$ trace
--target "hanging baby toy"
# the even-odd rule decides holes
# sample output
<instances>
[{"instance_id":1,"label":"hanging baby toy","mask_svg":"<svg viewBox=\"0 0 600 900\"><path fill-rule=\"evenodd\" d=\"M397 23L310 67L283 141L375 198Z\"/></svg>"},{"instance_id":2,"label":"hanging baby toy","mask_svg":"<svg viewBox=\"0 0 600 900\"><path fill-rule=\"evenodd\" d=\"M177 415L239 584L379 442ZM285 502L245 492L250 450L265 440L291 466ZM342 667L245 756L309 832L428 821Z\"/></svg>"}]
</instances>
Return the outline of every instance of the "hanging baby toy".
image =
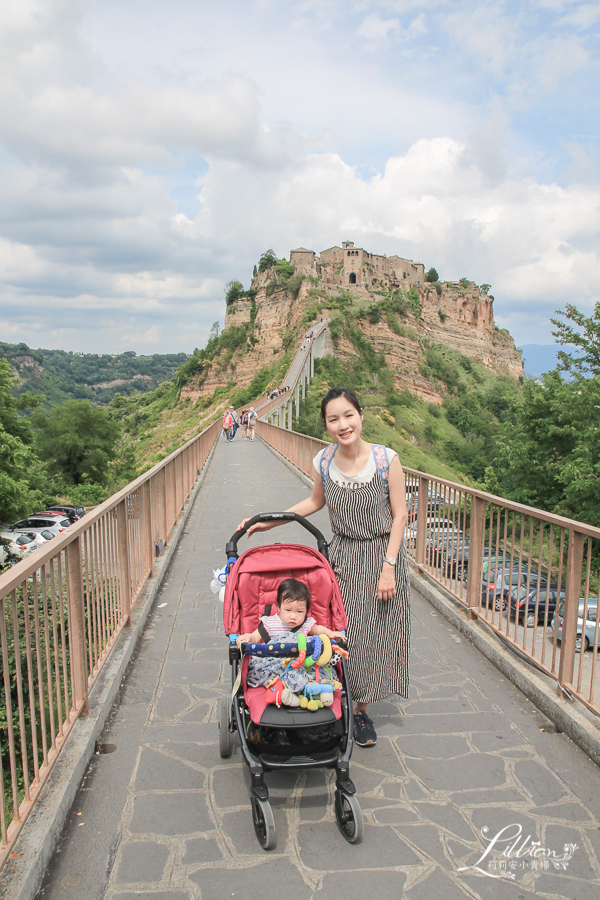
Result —
<instances>
[{"instance_id":1,"label":"hanging baby toy","mask_svg":"<svg viewBox=\"0 0 600 900\"><path fill-rule=\"evenodd\" d=\"M298 659L288 659L282 674L273 678L266 688L266 704L275 703L278 707L282 705L305 708L311 711L333 704L333 692L341 689L341 684L335 677L332 671L331 663L334 656L334 650L347 658L347 651L333 644L327 635L313 636L311 644L311 655L307 657L307 640L305 634L299 633L297 645ZM310 670L314 665L315 671L315 680L307 683L299 695L286 686L282 679L289 668ZM319 669L323 667L328 678L323 679Z\"/></svg>"}]
</instances>

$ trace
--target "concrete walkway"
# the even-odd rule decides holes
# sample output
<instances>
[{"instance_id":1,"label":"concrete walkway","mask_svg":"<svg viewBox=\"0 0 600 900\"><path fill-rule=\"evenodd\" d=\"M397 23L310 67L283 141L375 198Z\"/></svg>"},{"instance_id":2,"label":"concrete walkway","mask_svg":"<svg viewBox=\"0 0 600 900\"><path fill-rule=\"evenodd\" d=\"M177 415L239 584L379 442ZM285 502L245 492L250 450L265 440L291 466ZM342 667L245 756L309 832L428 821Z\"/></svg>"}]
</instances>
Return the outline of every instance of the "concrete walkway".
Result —
<instances>
[{"instance_id":1,"label":"concrete walkway","mask_svg":"<svg viewBox=\"0 0 600 900\"><path fill-rule=\"evenodd\" d=\"M217 701L231 685L220 605L208 588L212 570L224 563L224 545L243 515L285 508L307 494L306 485L258 441L253 448L239 436L233 444L220 443L140 645L123 684L120 700L103 735L103 751L94 757L39 897L45 900L205 900L211 898L327 900L340 897L421 900L560 898L597 900L600 890L600 781L598 769L423 599L413 594L413 641L410 700L387 700L372 707L380 740L374 749L355 749L350 768L366 818L363 844L348 845L335 826L331 772L267 774L277 830L277 849L265 854L255 839L250 809L248 772L235 741L232 759L220 760L217 743ZM523 832L510 858L501 855L508 843L497 843L476 870L458 871L477 862L487 846L480 831L490 840L508 825L503 838ZM577 845L563 868L540 856L521 856L533 841L562 858L565 845ZM295 525L269 532L269 540L307 542L309 536ZM501 861L514 879L498 877ZM313 520L329 534L324 514Z\"/></svg>"}]
</instances>

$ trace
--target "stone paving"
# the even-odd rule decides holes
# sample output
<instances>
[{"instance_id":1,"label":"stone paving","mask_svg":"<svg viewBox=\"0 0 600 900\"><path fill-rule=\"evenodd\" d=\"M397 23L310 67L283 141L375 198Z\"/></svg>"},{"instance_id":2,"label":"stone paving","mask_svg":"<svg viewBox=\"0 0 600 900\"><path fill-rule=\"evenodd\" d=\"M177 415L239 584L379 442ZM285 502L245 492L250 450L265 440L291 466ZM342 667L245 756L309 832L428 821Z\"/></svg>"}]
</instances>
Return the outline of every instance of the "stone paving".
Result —
<instances>
[{"instance_id":1,"label":"stone paving","mask_svg":"<svg viewBox=\"0 0 600 900\"><path fill-rule=\"evenodd\" d=\"M324 900L346 896L431 900L557 898L598 898L600 889L600 781L597 767L563 735L421 597L413 592L413 639L410 699L384 701L371 708L380 739L374 749L355 748L350 769L366 819L363 844L350 846L337 831L333 810L333 776L331 772L271 773L266 776L277 829L277 848L266 854L254 836L249 801L249 778L236 741L231 759L220 760L217 744L217 701L231 686L220 604L209 590L210 573L224 562L223 546L244 514L285 508L307 494L303 482L258 441L253 447L238 436L234 444L219 443L206 478L103 737L105 751L93 759L39 897L45 900L205 900L209 898L286 898ZM534 840L561 858L565 845L577 845L566 866L557 868L543 857L521 856ZM510 856L502 855L509 844L497 842L476 870L458 871L479 862L489 840L508 827L503 837L523 831ZM310 542L310 536L294 525L267 533L268 540ZM313 520L328 534L323 512ZM499 877L501 860L512 877Z\"/></svg>"}]
</instances>

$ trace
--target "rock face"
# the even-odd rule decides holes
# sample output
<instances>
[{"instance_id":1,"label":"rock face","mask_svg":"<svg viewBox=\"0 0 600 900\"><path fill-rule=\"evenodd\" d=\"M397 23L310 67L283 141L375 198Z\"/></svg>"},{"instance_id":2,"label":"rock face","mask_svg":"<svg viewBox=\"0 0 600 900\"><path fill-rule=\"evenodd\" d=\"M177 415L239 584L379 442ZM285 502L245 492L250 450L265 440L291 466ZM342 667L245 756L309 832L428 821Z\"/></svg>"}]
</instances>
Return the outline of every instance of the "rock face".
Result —
<instances>
[{"instance_id":1,"label":"rock face","mask_svg":"<svg viewBox=\"0 0 600 900\"><path fill-rule=\"evenodd\" d=\"M442 403L443 399L436 387L418 369L423 359L422 338L447 346L495 371L518 379L524 375L521 356L508 332L495 328L493 311L493 298L471 282L444 282L435 285L425 282L424 265L397 256L386 257L355 248L353 242L343 242L342 247L329 248L319 256L304 247L291 251L290 258L296 272L288 282L272 267L254 277L251 286L256 296L238 300L227 308L225 328L254 321L253 336L234 352L224 352L213 362L201 387L187 386L182 393L193 398L233 382L239 387L246 387L261 368L282 360L286 351L297 349L304 334L298 328L306 310L320 306L319 316L334 315L336 311L328 312L328 299L347 291L356 306L366 307L378 301L387 292L401 289L411 300L411 309L401 321L403 334L397 334L389 328L384 316L376 325L363 318L359 326L378 351L383 351L400 390L405 388L428 402ZM351 343L341 337L333 353L350 363L356 352Z\"/></svg>"}]
</instances>

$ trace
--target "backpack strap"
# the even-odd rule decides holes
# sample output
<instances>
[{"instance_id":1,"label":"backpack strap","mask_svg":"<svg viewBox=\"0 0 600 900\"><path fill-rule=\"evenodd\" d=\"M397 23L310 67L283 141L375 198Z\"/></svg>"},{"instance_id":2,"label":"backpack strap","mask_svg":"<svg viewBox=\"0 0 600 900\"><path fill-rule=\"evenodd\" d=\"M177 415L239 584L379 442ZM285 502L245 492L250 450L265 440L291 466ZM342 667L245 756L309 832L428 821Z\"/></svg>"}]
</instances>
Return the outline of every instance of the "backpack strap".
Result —
<instances>
[{"instance_id":1,"label":"backpack strap","mask_svg":"<svg viewBox=\"0 0 600 900\"><path fill-rule=\"evenodd\" d=\"M330 465L338 448L339 444L330 444L323 452L320 462L320 473L323 486L325 488L327 478Z\"/></svg>"},{"instance_id":2,"label":"backpack strap","mask_svg":"<svg viewBox=\"0 0 600 900\"><path fill-rule=\"evenodd\" d=\"M389 487L389 464L386 447L383 445L372 444L372 450L378 474L386 487Z\"/></svg>"}]
</instances>

